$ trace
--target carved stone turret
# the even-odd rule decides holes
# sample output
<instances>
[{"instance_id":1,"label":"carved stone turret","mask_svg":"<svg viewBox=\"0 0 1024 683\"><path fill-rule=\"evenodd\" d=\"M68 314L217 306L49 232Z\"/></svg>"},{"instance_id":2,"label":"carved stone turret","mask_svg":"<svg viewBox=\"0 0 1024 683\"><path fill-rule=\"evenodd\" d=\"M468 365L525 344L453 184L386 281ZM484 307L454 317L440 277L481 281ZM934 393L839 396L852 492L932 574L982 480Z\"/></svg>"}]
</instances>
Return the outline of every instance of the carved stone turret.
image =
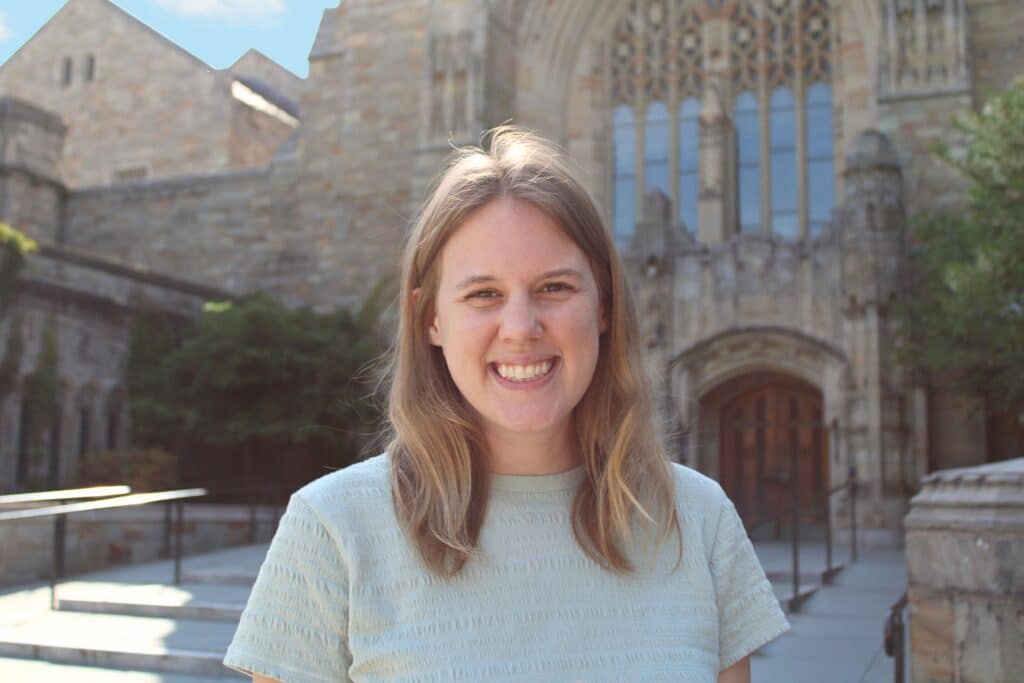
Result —
<instances>
[{"instance_id":1,"label":"carved stone turret","mask_svg":"<svg viewBox=\"0 0 1024 683\"><path fill-rule=\"evenodd\" d=\"M10 97L0 97L0 221L5 221L35 239L50 242L62 241L62 208L66 191L59 170L65 139L66 128L58 116L21 100Z\"/></svg>"},{"instance_id":2,"label":"carved stone turret","mask_svg":"<svg viewBox=\"0 0 1024 683\"><path fill-rule=\"evenodd\" d=\"M849 150L845 175L846 198L845 215L842 224L842 287L848 303L885 302L900 285L903 256L903 225L906 219L903 198L903 176L897 153L887 137L875 129L860 134Z\"/></svg>"},{"instance_id":3,"label":"carved stone turret","mask_svg":"<svg viewBox=\"0 0 1024 683\"><path fill-rule=\"evenodd\" d=\"M846 352L852 357L858 354L863 367L850 384L846 398L849 464L856 468L858 480L865 485L859 490L869 500L858 523L864 527L896 529L905 511L906 472L903 447L909 428L903 407L910 391L893 357L893 327L887 310L891 298L900 287L903 269L904 215L901 165L895 150L886 135L871 129L860 135L849 149L846 173L846 200L840 235L840 290L844 323Z\"/></svg>"}]
</instances>

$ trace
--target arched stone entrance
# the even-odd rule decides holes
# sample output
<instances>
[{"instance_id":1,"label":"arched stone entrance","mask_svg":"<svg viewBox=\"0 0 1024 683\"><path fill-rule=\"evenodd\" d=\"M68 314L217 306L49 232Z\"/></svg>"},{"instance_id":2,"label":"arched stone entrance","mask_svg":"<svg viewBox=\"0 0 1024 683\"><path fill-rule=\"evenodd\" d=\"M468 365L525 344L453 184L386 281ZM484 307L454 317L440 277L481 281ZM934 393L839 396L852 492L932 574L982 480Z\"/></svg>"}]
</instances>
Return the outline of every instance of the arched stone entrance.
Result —
<instances>
[{"instance_id":1,"label":"arched stone entrance","mask_svg":"<svg viewBox=\"0 0 1024 683\"><path fill-rule=\"evenodd\" d=\"M819 389L801 380L779 373L762 371L747 374L721 384L702 399L702 415L717 415L718 440L719 481L736 506L745 523L749 525L766 524L778 532L793 503L794 485L801 507L820 504L829 486L828 428L824 421L822 393ZM815 521L816 515L808 515L804 521Z\"/></svg>"},{"instance_id":2,"label":"arched stone entrance","mask_svg":"<svg viewBox=\"0 0 1024 683\"><path fill-rule=\"evenodd\" d=\"M671 365L672 392L682 432L678 457L682 462L719 481L750 526L791 510L793 487L796 482L801 509L823 506L825 492L846 480L849 455L844 431L847 420L849 362L842 351L829 343L796 330L775 326L754 326L727 330L703 339L677 356ZM777 524L761 524L760 533L785 532L787 519ZM802 523L819 524L825 519L808 511Z\"/></svg>"}]
</instances>

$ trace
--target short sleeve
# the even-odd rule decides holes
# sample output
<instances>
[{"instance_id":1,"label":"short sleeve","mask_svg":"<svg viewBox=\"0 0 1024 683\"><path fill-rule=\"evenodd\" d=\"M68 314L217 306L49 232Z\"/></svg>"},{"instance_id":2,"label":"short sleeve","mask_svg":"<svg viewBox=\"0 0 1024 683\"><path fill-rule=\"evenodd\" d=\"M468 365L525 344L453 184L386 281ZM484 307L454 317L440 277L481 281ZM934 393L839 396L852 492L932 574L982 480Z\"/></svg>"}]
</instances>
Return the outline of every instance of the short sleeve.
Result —
<instances>
[{"instance_id":1,"label":"short sleeve","mask_svg":"<svg viewBox=\"0 0 1024 683\"><path fill-rule=\"evenodd\" d=\"M788 630L790 627L761 565L733 503L724 495L710 562L719 618L719 648L720 670L726 669Z\"/></svg>"},{"instance_id":2,"label":"short sleeve","mask_svg":"<svg viewBox=\"0 0 1024 683\"><path fill-rule=\"evenodd\" d=\"M268 550L224 660L224 665L247 674L258 673L286 683L317 683L347 681L349 658L347 645L348 585L346 562L341 549L310 504L297 495L293 495Z\"/></svg>"}]
</instances>

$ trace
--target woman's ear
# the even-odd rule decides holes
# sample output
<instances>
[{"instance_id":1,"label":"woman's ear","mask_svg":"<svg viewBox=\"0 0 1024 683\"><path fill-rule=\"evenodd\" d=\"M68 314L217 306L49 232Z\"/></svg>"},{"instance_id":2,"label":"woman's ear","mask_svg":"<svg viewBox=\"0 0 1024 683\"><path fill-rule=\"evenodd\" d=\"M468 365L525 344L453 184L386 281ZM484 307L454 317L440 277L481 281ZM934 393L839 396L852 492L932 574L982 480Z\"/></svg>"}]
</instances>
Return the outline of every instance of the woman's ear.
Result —
<instances>
[{"instance_id":1,"label":"woman's ear","mask_svg":"<svg viewBox=\"0 0 1024 683\"><path fill-rule=\"evenodd\" d=\"M434 316L428 328L428 336L431 344L439 347L442 346L438 325L438 320L436 316Z\"/></svg>"},{"instance_id":2,"label":"woman's ear","mask_svg":"<svg viewBox=\"0 0 1024 683\"><path fill-rule=\"evenodd\" d=\"M428 337L431 344L437 346L441 346L437 317L434 315L428 327ZM414 288L412 292L413 303L415 304L420 295L420 288Z\"/></svg>"},{"instance_id":3,"label":"woman's ear","mask_svg":"<svg viewBox=\"0 0 1024 683\"><path fill-rule=\"evenodd\" d=\"M604 304L599 305L599 330L601 334L605 333L608 328L608 323L606 311Z\"/></svg>"}]
</instances>

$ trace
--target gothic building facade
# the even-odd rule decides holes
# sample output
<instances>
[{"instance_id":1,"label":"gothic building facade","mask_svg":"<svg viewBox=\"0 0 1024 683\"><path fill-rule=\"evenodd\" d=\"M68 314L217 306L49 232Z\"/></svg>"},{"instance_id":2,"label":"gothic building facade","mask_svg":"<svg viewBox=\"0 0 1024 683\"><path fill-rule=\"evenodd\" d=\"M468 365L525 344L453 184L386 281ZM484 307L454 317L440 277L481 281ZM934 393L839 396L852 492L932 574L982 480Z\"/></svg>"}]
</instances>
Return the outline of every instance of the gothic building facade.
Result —
<instances>
[{"instance_id":1,"label":"gothic building facade","mask_svg":"<svg viewBox=\"0 0 1024 683\"><path fill-rule=\"evenodd\" d=\"M264 117L289 108L277 95L286 90L297 100L293 133L278 135L282 121L238 128L239 116L222 116L219 99L188 98L186 79L206 79L202 69L146 80L147 86L187 92L151 126L131 131L160 172L144 178L115 173L140 152L113 144L121 129L98 116L81 117L82 106L112 106L139 81L144 64L172 64L181 49L149 41L146 62L121 57L104 29L120 11L105 0L70 0L64 10L0 69L0 93L26 100L66 126L67 144L52 165L52 197L40 202L12 201L23 188L0 194L4 217L60 251L97 254L151 275L174 274L172 289L189 283L230 293L268 290L286 302L326 308L356 301L394 267L405 230L452 144L478 143L481 131L508 120L538 131L566 149L604 212L628 262L643 319L647 358L675 456L719 479L750 521L779 513L797 491L803 501L822 500L828 490L854 476L859 484L858 523L868 539L895 540L909 496L924 472L1000 457L975 400L954 394L940 379L911 373L895 364L889 303L904 279L907 216L959 200L957 180L927 152L935 141L958 143L950 118L981 105L985 89L1004 88L1024 73L1024 45L1013 27L1024 25L1024 5L1014 0L412 0L388 3L348 0L324 12L311 53L309 77L296 86L264 64L262 76L240 79L266 103ZM63 94L62 55L71 48L98 57L89 86L99 93L86 101ZM173 157L208 127L172 123L204 120L233 129L216 160ZM4 163L0 183L19 188L27 164ZM233 77L212 75L206 90L230 98ZM5 434L17 420L17 399L5 398ZM95 147L104 146L103 173L89 174ZM13 437L0 441L0 465L13 459ZM274 154L233 152L231 145L261 150L275 140ZM89 142L69 143L86 126Z\"/></svg>"}]
</instances>

